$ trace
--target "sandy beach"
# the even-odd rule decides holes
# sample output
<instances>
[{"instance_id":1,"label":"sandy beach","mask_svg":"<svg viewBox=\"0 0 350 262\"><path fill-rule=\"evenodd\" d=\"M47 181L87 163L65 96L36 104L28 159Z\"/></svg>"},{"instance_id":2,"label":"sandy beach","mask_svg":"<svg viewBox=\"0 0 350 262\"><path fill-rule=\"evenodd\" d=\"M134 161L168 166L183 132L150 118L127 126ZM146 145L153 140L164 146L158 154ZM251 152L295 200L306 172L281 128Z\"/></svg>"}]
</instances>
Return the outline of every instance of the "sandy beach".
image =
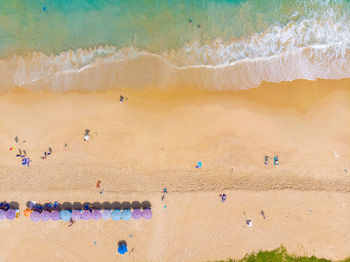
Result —
<instances>
[{"instance_id":1,"label":"sandy beach","mask_svg":"<svg viewBox=\"0 0 350 262\"><path fill-rule=\"evenodd\" d=\"M242 258L245 254L262 249L271 250L283 244L290 253L313 255L330 259L341 259L349 256L350 213L347 208L350 196L349 162L350 152L350 79L309 81L303 80L279 83L264 83L258 88L232 92L209 92L186 87L182 90L142 90L122 89L115 91L83 93L79 92L53 93L18 89L0 96L0 182L2 186L2 200L19 202L22 212L28 199L41 203L58 200L62 202L150 201L154 215L150 221L109 222L101 221L77 222L71 228L64 222L34 223L22 215L14 221L1 221L2 234L0 244L7 249L0 254L0 261L153 261L203 261L230 258ZM32 161L30 167L23 166L15 155L18 148L25 149ZM131 253L123 256L117 254L117 243L121 240L127 241ZM271 159L268 165L264 165L264 155L272 157L278 154L280 166L274 166ZM40 158L50 146L54 153L44 161ZM84 129L90 129L90 140L83 141ZM161 198L163 187L170 192L162 203ZM220 202L219 193L227 193L226 203ZM252 227L246 227L244 213L253 223ZM95 187L98 180L102 181L103 194ZM129 99L119 104L120 93ZM202 169L195 168L197 161L202 161ZM266 213L266 220L259 215L262 209ZM20 137L19 143L15 143L14 136Z\"/></svg>"}]
</instances>

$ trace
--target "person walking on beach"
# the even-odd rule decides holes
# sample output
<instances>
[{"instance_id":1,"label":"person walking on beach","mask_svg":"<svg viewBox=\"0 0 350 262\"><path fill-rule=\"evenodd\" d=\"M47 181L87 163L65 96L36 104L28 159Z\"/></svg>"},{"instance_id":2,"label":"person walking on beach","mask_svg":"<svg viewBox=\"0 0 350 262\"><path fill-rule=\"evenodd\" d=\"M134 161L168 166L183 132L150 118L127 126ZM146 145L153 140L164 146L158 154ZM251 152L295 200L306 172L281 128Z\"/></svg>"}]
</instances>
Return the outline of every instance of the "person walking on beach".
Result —
<instances>
[{"instance_id":1,"label":"person walking on beach","mask_svg":"<svg viewBox=\"0 0 350 262\"><path fill-rule=\"evenodd\" d=\"M226 194L220 194L221 201L224 202L225 202L226 198Z\"/></svg>"},{"instance_id":2,"label":"person walking on beach","mask_svg":"<svg viewBox=\"0 0 350 262\"><path fill-rule=\"evenodd\" d=\"M68 227L71 227L74 223L75 221L71 218L70 218Z\"/></svg>"},{"instance_id":3,"label":"person walking on beach","mask_svg":"<svg viewBox=\"0 0 350 262\"><path fill-rule=\"evenodd\" d=\"M252 221L249 219L247 219L246 214L244 211L244 215L245 221L248 227L251 227L252 225Z\"/></svg>"},{"instance_id":4,"label":"person walking on beach","mask_svg":"<svg viewBox=\"0 0 350 262\"><path fill-rule=\"evenodd\" d=\"M167 194L167 189L163 189L163 194L161 200L163 201L165 198Z\"/></svg>"},{"instance_id":5,"label":"person walking on beach","mask_svg":"<svg viewBox=\"0 0 350 262\"><path fill-rule=\"evenodd\" d=\"M260 215L264 218L262 219L266 219L266 217L263 210L261 210Z\"/></svg>"},{"instance_id":6,"label":"person walking on beach","mask_svg":"<svg viewBox=\"0 0 350 262\"><path fill-rule=\"evenodd\" d=\"M90 140L89 139L89 134L90 130L88 129L86 129L85 132L84 137L84 141Z\"/></svg>"}]
</instances>

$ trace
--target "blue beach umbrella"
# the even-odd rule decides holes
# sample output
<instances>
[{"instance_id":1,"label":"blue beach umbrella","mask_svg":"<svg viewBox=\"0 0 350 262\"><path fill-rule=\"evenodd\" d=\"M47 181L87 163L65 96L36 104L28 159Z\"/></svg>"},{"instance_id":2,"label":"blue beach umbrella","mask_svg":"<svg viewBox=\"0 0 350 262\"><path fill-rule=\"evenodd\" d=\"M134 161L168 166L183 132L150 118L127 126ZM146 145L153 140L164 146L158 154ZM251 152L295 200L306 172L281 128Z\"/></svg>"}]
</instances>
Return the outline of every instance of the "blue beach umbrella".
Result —
<instances>
[{"instance_id":1,"label":"blue beach umbrella","mask_svg":"<svg viewBox=\"0 0 350 262\"><path fill-rule=\"evenodd\" d=\"M71 218L71 212L67 210L64 210L60 211L60 219L64 221L69 221Z\"/></svg>"},{"instance_id":2,"label":"blue beach umbrella","mask_svg":"<svg viewBox=\"0 0 350 262\"><path fill-rule=\"evenodd\" d=\"M121 216L121 214L120 210L113 210L113 212L111 214L111 218L116 221L120 220Z\"/></svg>"},{"instance_id":3,"label":"blue beach umbrella","mask_svg":"<svg viewBox=\"0 0 350 262\"><path fill-rule=\"evenodd\" d=\"M121 219L122 219L126 221L130 220L132 218L132 214L131 210L123 210L123 212L121 214Z\"/></svg>"},{"instance_id":4,"label":"blue beach umbrella","mask_svg":"<svg viewBox=\"0 0 350 262\"><path fill-rule=\"evenodd\" d=\"M127 251L127 246L124 244L123 244L119 246L118 249L118 253L123 254L125 254L128 250Z\"/></svg>"},{"instance_id":5,"label":"blue beach umbrella","mask_svg":"<svg viewBox=\"0 0 350 262\"><path fill-rule=\"evenodd\" d=\"M107 220L111 219L111 210L104 210L101 215L102 217L102 219Z\"/></svg>"},{"instance_id":6,"label":"blue beach umbrella","mask_svg":"<svg viewBox=\"0 0 350 262\"><path fill-rule=\"evenodd\" d=\"M0 220L3 220L6 216L6 212L4 210L0 209Z\"/></svg>"}]
</instances>

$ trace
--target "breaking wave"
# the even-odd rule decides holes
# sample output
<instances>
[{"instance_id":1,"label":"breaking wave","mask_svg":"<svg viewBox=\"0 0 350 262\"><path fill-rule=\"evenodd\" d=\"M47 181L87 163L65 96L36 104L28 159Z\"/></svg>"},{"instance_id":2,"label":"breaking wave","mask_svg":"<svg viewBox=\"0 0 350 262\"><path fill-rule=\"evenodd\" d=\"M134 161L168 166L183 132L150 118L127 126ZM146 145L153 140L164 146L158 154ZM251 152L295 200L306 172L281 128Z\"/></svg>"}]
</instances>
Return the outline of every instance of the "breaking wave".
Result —
<instances>
[{"instance_id":1,"label":"breaking wave","mask_svg":"<svg viewBox=\"0 0 350 262\"><path fill-rule=\"evenodd\" d=\"M34 52L24 56L15 55L0 60L1 91L7 91L15 87L22 87L37 90L65 91L72 90L92 91L116 88L146 88L151 87L162 88L193 87L211 90L237 90L257 87L263 81L276 82L303 79L313 80L318 78L335 79L350 77L350 26L346 15L340 15L329 9L321 16L310 17L306 19L295 19L283 26L275 25L260 33L256 33L245 39L226 41L218 39L209 44L201 44L197 41L187 43L181 48L157 54L131 47L118 48L114 46L103 46L87 49L70 50L56 55L49 55L39 52ZM295 12L290 17L297 17L299 13Z\"/></svg>"}]
</instances>

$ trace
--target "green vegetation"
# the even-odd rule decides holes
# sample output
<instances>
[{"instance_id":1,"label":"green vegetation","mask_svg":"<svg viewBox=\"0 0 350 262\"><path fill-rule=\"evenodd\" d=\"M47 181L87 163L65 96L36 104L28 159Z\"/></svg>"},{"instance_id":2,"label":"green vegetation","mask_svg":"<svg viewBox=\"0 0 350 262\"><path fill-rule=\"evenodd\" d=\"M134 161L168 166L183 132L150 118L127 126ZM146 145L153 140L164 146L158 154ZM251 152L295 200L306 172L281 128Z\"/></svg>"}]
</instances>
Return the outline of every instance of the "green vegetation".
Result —
<instances>
[{"instance_id":1,"label":"green vegetation","mask_svg":"<svg viewBox=\"0 0 350 262\"><path fill-rule=\"evenodd\" d=\"M271 251L260 251L256 253L247 254L243 259L237 260L230 259L226 260L216 261L219 262L331 262L333 261L327 259L319 258L312 256L313 257L301 256L296 256L288 254L285 248L281 247ZM350 258L349 258L338 262L350 262Z\"/></svg>"}]
</instances>

